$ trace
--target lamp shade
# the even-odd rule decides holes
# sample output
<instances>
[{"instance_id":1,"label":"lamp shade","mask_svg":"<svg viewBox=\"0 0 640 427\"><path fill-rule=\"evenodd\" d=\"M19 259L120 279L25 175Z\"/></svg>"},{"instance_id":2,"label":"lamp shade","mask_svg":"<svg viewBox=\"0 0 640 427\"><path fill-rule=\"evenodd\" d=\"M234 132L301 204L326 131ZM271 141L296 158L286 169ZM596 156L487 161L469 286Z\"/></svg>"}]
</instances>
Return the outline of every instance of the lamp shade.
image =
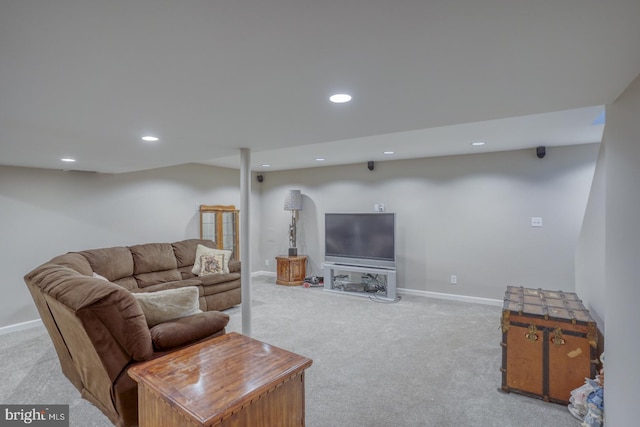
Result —
<instances>
[{"instance_id":1,"label":"lamp shade","mask_svg":"<svg viewBox=\"0 0 640 427\"><path fill-rule=\"evenodd\" d=\"M302 210L302 198L300 190L289 190L285 196L284 209L285 210L293 211Z\"/></svg>"}]
</instances>

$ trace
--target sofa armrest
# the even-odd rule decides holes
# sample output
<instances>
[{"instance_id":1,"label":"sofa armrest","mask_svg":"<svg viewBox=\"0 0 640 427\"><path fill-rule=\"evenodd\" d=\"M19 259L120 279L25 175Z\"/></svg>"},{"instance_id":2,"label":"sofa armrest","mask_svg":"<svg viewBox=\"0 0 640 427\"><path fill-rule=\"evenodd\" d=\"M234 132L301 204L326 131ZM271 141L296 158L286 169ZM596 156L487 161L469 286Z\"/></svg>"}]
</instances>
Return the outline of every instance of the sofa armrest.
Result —
<instances>
[{"instance_id":1,"label":"sofa armrest","mask_svg":"<svg viewBox=\"0 0 640 427\"><path fill-rule=\"evenodd\" d=\"M153 350L150 333L142 310L133 296L129 291L116 284L100 279L85 276L68 267L55 264L45 264L27 275L25 279L43 293L48 301L55 301L65 307L76 318L82 322L84 330L100 355L108 359L115 346L119 348L119 352L137 361L146 360L153 354ZM56 319L57 322L65 319Z\"/></svg>"},{"instance_id":2,"label":"sofa armrest","mask_svg":"<svg viewBox=\"0 0 640 427\"><path fill-rule=\"evenodd\" d=\"M230 260L228 264L229 270L230 273L235 272L241 272L241 262L237 260Z\"/></svg>"},{"instance_id":3,"label":"sofa armrest","mask_svg":"<svg viewBox=\"0 0 640 427\"><path fill-rule=\"evenodd\" d=\"M77 311L78 317L82 319L98 351L102 343L114 340L134 361L141 361L149 359L153 355L153 350L150 332L144 315L140 306L131 293L118 285L109 284L116 288L104 298L82 308ZM105 357L109 357L109 351L107 351Z\"/></svg>"},{"instance_id":4,"label":"sofa armrest","mask_svg":"<svg viewBox=\"0 0 640 427\"><path fill-rule=\"evenodd\" d=\"M159 351L165 351L191 344L213 335L223 333L229 321L229 315L216 311L209 311L161 323L152 327L150 331L155 349Z\"/></svg>"}]
</instances>

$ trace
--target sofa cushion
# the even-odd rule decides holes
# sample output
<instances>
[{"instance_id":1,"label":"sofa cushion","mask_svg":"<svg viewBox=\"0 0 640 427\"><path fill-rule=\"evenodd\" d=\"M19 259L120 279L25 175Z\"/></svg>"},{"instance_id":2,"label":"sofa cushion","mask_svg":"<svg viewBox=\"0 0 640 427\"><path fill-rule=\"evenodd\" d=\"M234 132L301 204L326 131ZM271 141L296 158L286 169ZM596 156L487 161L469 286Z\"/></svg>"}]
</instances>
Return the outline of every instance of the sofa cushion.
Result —
<instances>
[{"instance_id":1,"label":"sofa cushion","mask_svg":"<svg viewBox=\"0 0 640 427\"><path fill-rule=\"evenodd\" d=\"M167 270L177 270L177 262L171 244L167 243L150 243L146 244L136 245L129 247L134 261L134 269L133 274L138 275L143 273L160 272Z\"/></svg>"},{"instance_id":2,"label":"sofa cushion","mask_svg":"<svg viewBox=\"0 0 640 427\"><path fill-rule=\"evenodd\" d=\"M187 266L192 267L195 262L196 252L198 244L208 247L213 248L217 247L213 241L205 239L188 239L186 240L172 243L172 245L177 263L179 269Z\"/></svg>"},{"instance_id":3,"label":"sofa cushion","mask_svg":"<svg viewBox=\"0 0 640 427\"><path fill-rule=\"evenodd\" d=\"M239 278L238 280L226 281L220 282L206 286L202 286L203 292L203 296L207 296L224 292L235 289L240 289L241 285L240 284L241 282ZM209 275L204 277L210 277ZM228 274L224 276L229 276Z\"/></svg>"},{"instance_id":4,"label":"sofa cushion","mask_svg":"<svg viewBox=\"0 0 640 427\"><path fill-rule=\"evenodd\" d=\"M182 279L181 273L177 270L167 270L163 271L160 271L138 274L134 276L138 287L141 288L145 288L149 286L163 283L173 281L178 281Z\"/></svg>"},{"instance_id":5,"label":"sofa cushion","mask_svg":"<svg viewBox=\"0 0 640 427\"><path fill-rule=\"evenodd\" d=\"M112 282L117 284L131 291L138 289L138 285L136 280L133 276L129 276L120 279L112 280Z\"/></svg>"},{"instance_id":6,"label":"sofa cushion","mask_svg":"<svg viewBox=\"0 0 640 427\"><path fill-rule=\"evenodd\" d=\"M132 276L134 272L134 267L132 255L129 249L125 247L108 248L89 250L78 252L87 259L93 271L105 277L110 281L114 281L125 277Z\"/></svg>"},{"instance_id":7,"label":"sofa cushion","mask_svg":"<svg viewBox=\"0 0 640 427\"><path fill-rule=\"evenodd\" d=\"M78 253L71 252L63 255L58 256L52 259L49 263L68 267L82 274L87 276L93 273L91 266L85 257Z\"/></svg>"},{"instance_id":8,"label":"sofa cushion","mask_svg":"<svg viewBox=\"0 0 640 427\"><path fill-rule=\"evenodd\" d=\"M240 286L226 291L204 296L200 299L203 300L207 310L210 311L220 310L224 310L235 305L240 304L242 299Z\"/></svg>"},{"instance_id":9,"label":"sofa cushion","mask_svg":"<svg viewBox=\"0 0 640 427\"><path fill-rule=\"evenodd\" d=\"M193 265L187 265L189 266L179 267L178 270L180 272L182 280L197 278L197 276L192 273L192 271Z\"/></svg>"},{"instance_id":10,"label":"sofa cushion","mask_svg":"<svg viewBox=\"0 0 640 427\"><path fill-rule=\"evenodd\" d=\"M191 286L154 292L132 293L138 301L146 319L148 326L151 327L163 322L187 316L201 312L198 299L199 295L199 288Z\"/></svg>"},{"instance_id":11,"label":"sofa cushion","mask_svg":"<svg viewBox=\"0 0 640 427\"><path fill-rule=\"evenodd\" d=\"M207 275L202 276L198 278L201 282L206 292L206 288L210 287L213 285L224 283L232 282L241 278L241 275L238 273L228 273L230 274ZM207 294L207 292L204 293Z\"/></svg>"},{"instance_id":12,"label":"sofa cushion","mask_svg":"<svg viewBox=\"0 0 640 427\"><path fill-rule=\"evenodd\" d=\"M153 327L150 331L154 347L160 351L182 346L192 343L221 331L225 328L229 321L229 317L227 314L215 311L210 311L174 320L161 323Z\"/></svg>"},{"instance_id":13,"label":"sofa cushion","mask_svg":"<svg viewBox=\"0 0 640 427\"><path fill-rule=\"evenodd\" d=\"M196 252L194 265L192 271L193 274L199 275L201 271L201 257L204 255L216 255L220 254L224 255L223 273L229 273L228 263L231 257L232 251L228 250L223 250L211 248L207 247L203 245L198 245Z\"/></svg>"}]
</instances>

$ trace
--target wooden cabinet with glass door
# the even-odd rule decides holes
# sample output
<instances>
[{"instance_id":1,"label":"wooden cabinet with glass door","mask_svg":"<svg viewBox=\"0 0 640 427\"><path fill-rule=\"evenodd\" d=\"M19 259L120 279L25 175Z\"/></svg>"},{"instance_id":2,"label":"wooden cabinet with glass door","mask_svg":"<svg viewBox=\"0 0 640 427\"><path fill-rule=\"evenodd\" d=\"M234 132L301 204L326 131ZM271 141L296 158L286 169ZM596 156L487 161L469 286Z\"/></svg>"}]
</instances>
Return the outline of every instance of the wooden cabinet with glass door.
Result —
<instances>
[{"instance_id":1,"label":"wooden cabinet with glass door","mask_svg":"<svg viewBox=\"0 0 640 427\"><path fill-rule=\"evenodd\" d=\"M200 205L200 238L205 239L209 239L215 242L218 249L232 250L232 259L239 260L240 255L238 226L239 228L239 212L234 205Z\"/></svg>"}]
</instances>

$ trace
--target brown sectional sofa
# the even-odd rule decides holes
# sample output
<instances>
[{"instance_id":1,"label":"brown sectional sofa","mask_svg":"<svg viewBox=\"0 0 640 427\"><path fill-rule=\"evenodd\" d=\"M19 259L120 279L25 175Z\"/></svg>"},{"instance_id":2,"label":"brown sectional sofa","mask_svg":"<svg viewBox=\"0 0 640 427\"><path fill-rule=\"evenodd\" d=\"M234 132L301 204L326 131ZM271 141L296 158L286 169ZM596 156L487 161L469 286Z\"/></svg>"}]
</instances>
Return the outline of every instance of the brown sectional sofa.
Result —
<instances>
[{"instance_id":1,"label":"brown sectional sofa","mask_svg":"<svg viewBox=\"0 0 640 427\"><path fill-rule=\"evenodd\" d=\"M63 373L81 393L83 397L98 407L115 425L125 427L137 425L137 385L126 373L131 364L154 358L191 344L223 334L230 317L220 311L241 303L240 276L240 262L229 260L229 273L197 277L191 273L198 243L213 248L215 244L211 240L190 239L172 243L156 243L73 252L58 256L31 271L24 278L58 355ZM149 327L140 305L133 294L179 288L194 285L198 290L198 306L203 312L168 321Z\"/></svg>"}]
</instances>

